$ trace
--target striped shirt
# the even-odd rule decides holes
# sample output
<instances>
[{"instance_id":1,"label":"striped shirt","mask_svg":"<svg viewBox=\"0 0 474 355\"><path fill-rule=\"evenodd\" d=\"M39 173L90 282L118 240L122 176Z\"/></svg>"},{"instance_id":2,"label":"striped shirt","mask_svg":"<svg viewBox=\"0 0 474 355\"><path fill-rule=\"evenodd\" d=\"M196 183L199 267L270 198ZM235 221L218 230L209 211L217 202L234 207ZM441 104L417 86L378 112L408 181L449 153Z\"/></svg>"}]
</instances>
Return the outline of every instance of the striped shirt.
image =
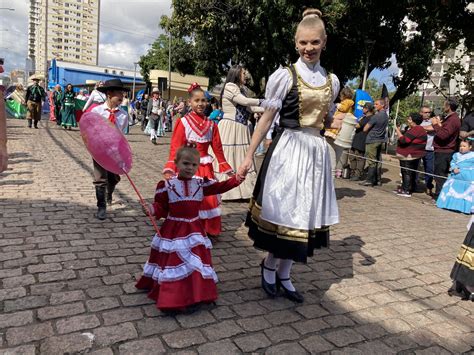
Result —
<instances>
[{"instance_id":1,"label":"striped shirt","mask_svg":"<svg viewBox=\"0 0 474 355\"><path fill-rule=\"evenodd\" d=\"M400 155L409 158L421 158L426 154L425 149L427 141L427 134L424 128L418 125L416 125L408 130L407 132L398 139L398 145L396 151L397 155Z\"/></svg>"}]
</instances>

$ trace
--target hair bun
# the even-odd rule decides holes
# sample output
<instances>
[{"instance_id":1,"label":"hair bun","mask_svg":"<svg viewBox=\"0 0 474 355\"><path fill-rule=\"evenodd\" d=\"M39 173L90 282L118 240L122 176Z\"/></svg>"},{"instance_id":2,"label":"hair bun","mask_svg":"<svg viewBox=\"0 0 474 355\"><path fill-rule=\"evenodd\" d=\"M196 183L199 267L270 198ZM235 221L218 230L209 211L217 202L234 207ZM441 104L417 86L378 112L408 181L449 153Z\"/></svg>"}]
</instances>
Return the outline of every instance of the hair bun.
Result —
<instances>
[{"instance_id":1,"label":"hair bun","mask_svg":"<svg viewBox=\"0 0 474 355\"><path fill-rule=\"evenodd\" d=\"M307 16L314 15L320 18L322 18L322 12L318 9L312 8L308 8L303 11L302 18L305 18Z\"/></svg>"},{"instance_id":2,"label":"hair bun","mask_svg":"<svg viewBox=\"0 0 474 355\"><path fill-rule=\"evenodd\" d=\"M187 93L190 93L195 90L198 89L202 88L200 86L197 82L193 82L190 86L187 91L189 92Z\"/></svg>"},{"instance_id":3,"label":"hair bun","mask_svg":"<svg viewBox=\"0 0 474 355\"><path fill-rule=\"evenodd\" d=\"M186 141L185 144L186 147L193 148L197 148L197 146L196 142L192 141Z\"/></svg>"}]
</instances>

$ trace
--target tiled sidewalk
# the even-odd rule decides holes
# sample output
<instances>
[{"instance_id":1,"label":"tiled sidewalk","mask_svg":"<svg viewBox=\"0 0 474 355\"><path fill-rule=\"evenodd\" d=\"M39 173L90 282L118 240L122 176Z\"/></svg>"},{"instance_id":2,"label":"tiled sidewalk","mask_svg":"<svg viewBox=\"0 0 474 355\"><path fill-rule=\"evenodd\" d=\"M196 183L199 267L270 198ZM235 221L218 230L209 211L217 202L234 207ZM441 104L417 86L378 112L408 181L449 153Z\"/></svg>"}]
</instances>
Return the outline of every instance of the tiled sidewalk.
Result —
<instances>
[{"instance_id":1,"label":"tiled sidewalk","mask_svg":"<svg viewBox=\"0 0 474 355\"><path fill-rule=\"evenodd\" d=\"M321 251L306 265L296 265L293 274L297 288L304 293L306 303L299 305L282 298L268 299L260 288L259 264L264 254L252 248L243 223L246 207L245 203L224 203L223 234L214 243L213 258L220 281L219 286L220 297L216 306L204 307L195 313L170 316L158 311L145 294L135 291L134 284L148 255L152 229L142 214L135 195L127 180L122 180L108 220L101 222L92 217L96 208L91 175L92 163L77 131L66 131L47 121L41 121L39 130L27 129L24 121L8 120L10 170L0 175L0 302L0 354L46 354L69 353L120 354L153 354L163 352L222 354L247 352L292 354L315 353L388 354L392 353L441 354L474 351L474 304L449 297L446 292L450 285L449 273L466 231L467 216L439 210L416 199L401 199L388 192L338 180L336 184L342 221L333 229L331 249ZM158 146L153 146L135 126L129 136L135 159L131 176L146 197L151 199L168 151L169 138L160 139Z\"/></svg>"}]
</instances>

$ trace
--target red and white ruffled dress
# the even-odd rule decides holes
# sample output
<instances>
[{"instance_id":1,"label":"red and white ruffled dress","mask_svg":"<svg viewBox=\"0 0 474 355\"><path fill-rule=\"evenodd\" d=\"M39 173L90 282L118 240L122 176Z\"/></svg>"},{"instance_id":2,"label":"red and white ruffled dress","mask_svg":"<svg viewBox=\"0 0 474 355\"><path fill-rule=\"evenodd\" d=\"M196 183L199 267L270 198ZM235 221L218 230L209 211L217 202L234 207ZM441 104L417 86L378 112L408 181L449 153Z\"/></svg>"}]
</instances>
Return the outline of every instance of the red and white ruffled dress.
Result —
<instances>
[{"instance_id":1,"label":"red and white ruffled dress","mask_svg":"<svg viewBox=\"0 0 474 355\"><path fill-rule=\"evenodd\" d=\"M144 267L143 275L136 284L136 288L150 290L147 296L155 301L157 308L164 310L178 310L190 305L202 302L214 302L217 298L217 276L212 266L211 253L212 244L206 234L199 215L201 203L208 196L226 192L240 184L235 176L223 182L201 178L183 179L175 177L167 181L160 181L157 186L153 212L157 219L167 217L160 229L160 233L155 235L152 240L150 256Z\"/></svg>"},{"instance_id":2,"label":"red and white ruffled dress","mask_svg":"<svg viewBox=\"0 0 474 355\"><path fill-rule=\"evenodd\" d=\"M163 173L168 172L177 173L177 169L174 162L177 150L188 142L196 143L196 147L200 154L200 165L196 175L197 177L215 179L213 167L213 158L208 152L210 146L219 162L219 173L228 173L232 171L232 167L227 162L223 152L221 140L218 129L216 124L204 116L199 115L194 112L190 112L178 120L171 139L169 159L164 168ZM199 213L207 233L214 236L220 235L221 230L221 219L220 198L217 196L206 196L201 206Z\"/></svg>"}]
</instances>

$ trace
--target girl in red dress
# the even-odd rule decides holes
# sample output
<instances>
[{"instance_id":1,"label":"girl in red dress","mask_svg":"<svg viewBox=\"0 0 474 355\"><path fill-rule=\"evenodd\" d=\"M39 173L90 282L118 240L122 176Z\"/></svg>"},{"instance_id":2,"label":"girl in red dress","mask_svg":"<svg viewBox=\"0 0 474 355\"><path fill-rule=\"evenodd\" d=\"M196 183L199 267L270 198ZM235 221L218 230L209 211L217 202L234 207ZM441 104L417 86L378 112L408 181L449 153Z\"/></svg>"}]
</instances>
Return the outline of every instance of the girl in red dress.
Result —
<instances>
[{"instance_id":1,"label":"girl in red dress","mask_svg":"<svg viewBox=\"0 0 474 355\"><path fill-rule=\"evenodd\" d=\"M212 266L210 250L213 246L206 234L199 215L201 203L205 197L225 192L237 186L245 179L241 176L234 176L223 182L219 182L205 178L194 177L200 165L200 152L194 148L185 145L177 151L175 162L179 172L178 176L158 183L155 195L155 202L149 205L150 212L158 219L164 216L165 220L158 233L153 237L149 259L145 265L143 275L136 284L136 288L149 290L148 297L155 301L158 309L165 310L183 310L188 306L202 302L209 303L217 300L217 276Z\"/></svg>"},{"instance_id":2,"label":"girl in red dress","mask_svg":"<svg viewBox=\"0 0 474 355\"><path fill-rule=\"evenodd\" d=\"M176 166L174 162L177 150L188 142L195 143L200 154L200 162L199 167L196 173L196 177L215 179L213 168L213 158L208 152L210 145L218 161L220 173L227 173L230 177L233 173L232 168L227 162L224 156L222 145L217 125L206 117L204 113L207 103L204 92L197 83L193 83L188 90L189 94L189 101L191 108L191 112L180 118L177 122L171 139L169 159L164 168L163 172L165 179L169 179L176 174ZM206 196L203 201L199 214L207 234L214 236L220 235L221 230L221 220L220 199L216 196Z\"/></svg>"}]
</instances>

